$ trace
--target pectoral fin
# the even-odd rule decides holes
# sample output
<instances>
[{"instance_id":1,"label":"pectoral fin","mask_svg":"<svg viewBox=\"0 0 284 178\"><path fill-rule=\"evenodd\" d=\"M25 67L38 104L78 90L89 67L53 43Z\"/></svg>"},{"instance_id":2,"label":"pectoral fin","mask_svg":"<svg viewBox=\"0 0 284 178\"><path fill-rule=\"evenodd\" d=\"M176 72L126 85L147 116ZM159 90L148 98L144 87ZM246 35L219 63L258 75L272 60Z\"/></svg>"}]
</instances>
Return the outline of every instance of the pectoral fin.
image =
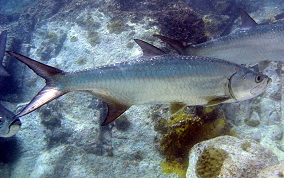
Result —
<instances>
[{"instance_id":1,"label":"pectoral fin","mask_svg":"<svg viewBox=\"0 0 284 178\"><path fill-rule=\"evenodd\" d=\"M185 103L177 102L173 103L171 103L170 106L169 110L170 108L170 113L173 114L174 114L183 109L187 106Z\"/></svg>"},{"instance_id":2,"label":"pectoral fin","mask_svg":"<svg viewBox=\"0 0 284 178\"><path fill-rule=\"evenodd\" d=\"M208 102L205 106L211 106L219 104L224 102L230 99L231 99L231 97L226 95L222 96L210 97L209 96L207 100L209 101Z\"/></svg>"},{"instance_id":3,"label":"pectoral fin","mask_svg":"<svg viewBox=\"0 0 284 178\"><path fill-rule=\"evenodd\" d=\"M130 106L127 106L127 105L112 101L108 101L106 102L108 110L106 116L105 120L104 121L101 125L103 126L108 124L112 122L121 115L128 109L129 109Z\"/></svg>"}]
</instances>

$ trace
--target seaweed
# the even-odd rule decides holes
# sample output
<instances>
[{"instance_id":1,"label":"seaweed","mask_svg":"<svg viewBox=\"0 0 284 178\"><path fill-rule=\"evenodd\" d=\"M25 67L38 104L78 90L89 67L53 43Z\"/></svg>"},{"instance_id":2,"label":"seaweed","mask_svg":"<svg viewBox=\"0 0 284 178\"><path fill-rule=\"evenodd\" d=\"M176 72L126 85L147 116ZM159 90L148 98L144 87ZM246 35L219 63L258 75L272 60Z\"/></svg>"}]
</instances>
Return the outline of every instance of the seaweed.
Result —
<instances>
[{"instance_id":1,"label":"seaweed","mask_svg":"<svg viewBox=\"0 0 284 178\"><path fill-rule=\"evenodd\" d=\"M196 107L193 113L191 107L187 107L177 112L171 116L169 120L162 118L156 118L155 130L162 134L162 137L160 141L160 147L162 152L166 159L165 161L161 163L163 172L169 174L176 172L180 177L185 177L186 172L188 165L188 157L190 148L194 146L197 143L212 138L223 135L230 135L230 127L217 107L213 107Z\"/></svg>"},{"instance_id":2,"label":"seaweed","mask_svg":"<svg viewBox=\"0 0 284 178\"><path fill-rule=\"evenodd\" d=\"M218 177L218 176L220 173L224 160L227 158L228 154L227 152L221 149L213 148L205 148L199 158L196 165L196 174L200 177Z\"/></svg>"},{"instance_id":3,"label":"seaweed","mask_svg":"<svg viewBox=\"0 0 284 178\"><path fill-rule=\"evenodd\" d=\"M82 65L86 64L87 60L86 58L80 57L77 61L77 65L81 66Z\"/></svg>"}]
</instances>

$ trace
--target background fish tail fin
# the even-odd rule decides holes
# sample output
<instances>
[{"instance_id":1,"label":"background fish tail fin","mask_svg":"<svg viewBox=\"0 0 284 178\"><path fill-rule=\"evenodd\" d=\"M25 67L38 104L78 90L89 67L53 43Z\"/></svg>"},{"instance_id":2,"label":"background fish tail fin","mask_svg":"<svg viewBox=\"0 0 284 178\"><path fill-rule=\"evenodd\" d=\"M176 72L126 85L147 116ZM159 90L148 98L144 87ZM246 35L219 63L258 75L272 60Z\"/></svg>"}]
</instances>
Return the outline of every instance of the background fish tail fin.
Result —
<instances>
[{"instance_id":1,"label":"background fish tail fin","mask_svg":"<svg viewBox=\"0 0 284 178\"><path fill-rule=\"evenodd\" d=\"M18 117L24 116L25 115L35 110L45 104L63 95L69 91L61 91L56 88L56 84L54 78L55 74L56 75L64 74L64 71L44 64L31 59L27 57L14 52L8 51L6 52L17 59L21 62L25 64L37 74L46 80L46 85L32 100L17 116Z\"/></svg>"}]
</instances>

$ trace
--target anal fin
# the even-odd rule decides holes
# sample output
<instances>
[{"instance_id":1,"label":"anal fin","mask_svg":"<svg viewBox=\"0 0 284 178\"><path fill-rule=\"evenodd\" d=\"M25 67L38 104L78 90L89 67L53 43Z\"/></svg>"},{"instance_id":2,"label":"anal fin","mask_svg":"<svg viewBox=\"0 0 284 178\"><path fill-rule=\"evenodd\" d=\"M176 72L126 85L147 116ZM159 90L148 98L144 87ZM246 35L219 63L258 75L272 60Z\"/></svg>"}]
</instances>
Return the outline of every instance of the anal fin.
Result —
<instances>
[{"instance_id":1,"label":"anal fin","mask_svg":"<svg viewBox=\"0 0 284 178\"><path fill-rule=\"evenodd\" d=\"M128 109L129 109L130 106L117 102L113 101L107 101L109 102L105 102L108 108L107 114L105 119L103 123L101 125L103 126L108 124L112 122L121 115Z\"/></svg>"}]
</instances>

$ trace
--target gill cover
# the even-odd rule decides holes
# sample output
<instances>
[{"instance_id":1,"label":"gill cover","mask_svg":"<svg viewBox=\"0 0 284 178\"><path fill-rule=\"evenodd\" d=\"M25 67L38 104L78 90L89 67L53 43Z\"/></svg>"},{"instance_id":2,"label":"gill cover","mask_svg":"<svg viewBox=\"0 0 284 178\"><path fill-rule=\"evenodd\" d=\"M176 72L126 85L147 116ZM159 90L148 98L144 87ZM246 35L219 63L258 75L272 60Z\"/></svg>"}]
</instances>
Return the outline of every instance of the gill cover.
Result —
<instances>
[{"instance_id":1,"label":"gill cover","mask_svg":"<svg viewBox=\"0 0 284 178\"><path fill-rule=\"evenodd\" d=\"M243 100L250 99L263 93L266 89L271 80L268 76L261 73L255 72L247 69L244 69L237 71L230 79L229 87L231 96L237 100Z\"/></svg>"}]
</instances>

